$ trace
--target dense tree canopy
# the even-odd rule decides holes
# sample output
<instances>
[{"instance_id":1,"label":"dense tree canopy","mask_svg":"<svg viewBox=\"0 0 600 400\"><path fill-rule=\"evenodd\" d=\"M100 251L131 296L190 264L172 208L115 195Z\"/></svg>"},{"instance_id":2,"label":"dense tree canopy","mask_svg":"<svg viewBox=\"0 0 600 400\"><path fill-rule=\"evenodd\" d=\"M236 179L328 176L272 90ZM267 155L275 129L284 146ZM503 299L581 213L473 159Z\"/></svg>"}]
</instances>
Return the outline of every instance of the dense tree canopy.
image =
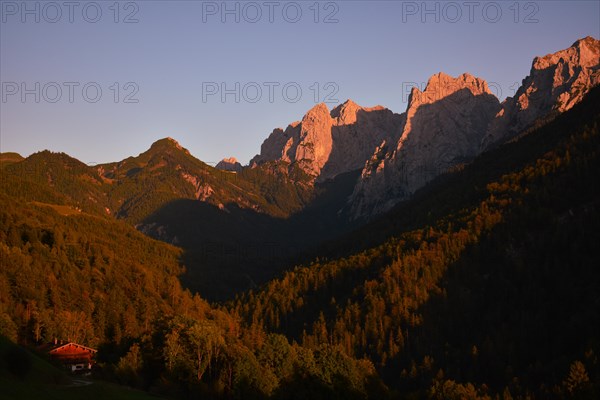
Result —
<instances>
[{"instance_id":1,"label":"dense tree canopy","mask_svg":"<svg viewBox=\"0 0 600 400\"><path fill-rule=\"evenodd\" d=\"M379 235L380 228L394 233L392 237L361 252L296 268L258 291L241 296L233 307L249 324L285 334L310 349L327 342L352 357L366 357L373 361L386 381L398 391L424 393L425 387L432 398L470 398L498 395L561 397L586 380L585 367L593 369L596 383L599 371L595 354L600 350L600 310L596 296L600 287L597 246L600 228L600 153L600 117L593 100L510 145L480 157L473 165L436 182L424 193L391 214L414 228L406 230L376 222L348 241ZM348 248L347 243L341 243L339 248Z\"/></svg>"},{"instance_id":2,"label":"dense tree canopy","mask_svg":"<svg viewBox=\"0 0 600 400\"><path fill-rule=\"evenodd\" d=\"M296 384L299 396L303 390L317 391L326 399L333 393L351 391L356 398L367 398L367 385L378 381L373 365L367 360L358 361L326 345L314 351L290 344L284 336L266 334L263 330L247 330L233 314L212 307L198 296L182 289L178 278L183 271L180 262L181 250L146 237L125 223L82 213L60 215L62 209L41 203L23 203L0 193L0 334L31 347L56 339L81 343L101 349L98 358L102 376L128 384L172 395L188 393L204 393L218 396L287 398L290 392L283 387ZM299 380L315 382L315 387L304 387Z\"/></svg>"},{"instance_id":3,"label":"dense tree canopy","mask_svg":"<svg viewBox=\"0 0 600 400\"><path fill-rule=\"evenodd\" d=\"M240 295L235 301L212 305L181 286L180 280L186 269L186 254L182 249L151 239L130 225L172 194L159 197L171 183L179 188L179 177L155 173L166 161L200 170L208 168L169 148L159 158L153 151L118 165L105 165L111 172L94 170L63 154L39 153L23 161L15 160L1 167L2 189L0 196L0 334L30 347L59 338L98 347L98 376L173 397L304 399L428 398L435 399L524 399L597 398L599 393L600 318L598 252L600 225L600 115L598 108L600 88L572 110L503 147L480 156L473 164L444 175L381 219L319 249L313 261L296 267L257 289ZM264 170L246 172L243 184L261 187L269 208L292 211L309 193L291 188L289 176L278 176L282 183L278 189L265 182L269 173L277 176L277 164ZM149 189L135 202L119 209L128 216L120 220L105 211L104 206L118 204L123 193L134 193L142 187ZM147 202L146 195L159 196Z\"/></svg>"}]
</instances>

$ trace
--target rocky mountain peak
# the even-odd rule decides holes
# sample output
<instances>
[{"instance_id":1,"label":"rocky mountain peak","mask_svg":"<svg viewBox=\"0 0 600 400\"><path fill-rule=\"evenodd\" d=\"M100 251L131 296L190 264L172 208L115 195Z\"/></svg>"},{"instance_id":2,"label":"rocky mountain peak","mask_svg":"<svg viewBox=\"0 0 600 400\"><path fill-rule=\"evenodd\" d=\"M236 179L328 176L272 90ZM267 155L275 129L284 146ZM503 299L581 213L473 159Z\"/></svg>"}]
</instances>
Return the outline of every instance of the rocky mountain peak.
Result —
<instances>
[{"instance_id":1,"label":"rocky mountain peak","mask_svg":"<svg viewBox=\"0 0 600 400\"><path fill-rule=\"evenodd\" d=\"M501 112L491 125L489 130L482 143L482 148L486 149L499 144L513 137L529 127L539 118L558 112L565 112L582 100L592 87L600 84L600 41L590 36L577 41L569 48L534 59L529 76L524 79L522 85L513 97L508 99L503 103Z\"/></svg>"},{"instance_id":2,"label":"rocky mountain peak","mask_svg":"<svg viewBox=\"0 0 600 400\"><path fill-rule=\"evenodd\" d=\"M238 172L242 170L242 166L235 157L228 157L230 158L225 158L218 163L217 162L216 168L222 170L227 171Z\"/></svg>"},{"instance_id":3,"label":"rocky mountain peak","mask_svg":"<svg viewBox=\"0 0 600 400\"><path fill-rule=\"evenodd\" d=\"M441 173L460 163L473 159L479 151L479 144L489 124L500 108L499 100L489 91L486 81L468 74L463 74L455 78L440 71L429 79L425 90L421 91L416 87L412 89L399 138L389 142L393 151L386 150L386 146L377 147L365 165L361 174L361 179L355 188L350 201L351 213L355 216L365 216L386 211L399 201L406 199L419 188Z\"/></svg>"},{"instance_id":4,"label":"rocky mountain peak","mask_svg":"<svg viewBox=\"0 0 600 400\"><path fill-rule=\"evenodd\" d=\"M412 88L408 104L408 109L423 104L429 104L433 102L441 100L466 88L472 95L492 94L485 80L479 78L467 73L465 73L455 78L440 71L438 74L431 76L427 83L425 90L421 91L416 87Z\"/></svg>"},{"instance_id":5,"label":"rocky mountain peak","mask_svg":"<svg viewBox=\"0 0 600 400\"><path fill-rule=\"evenodd\" d=\"M349 98L348 100L332 109L330 116L333 118L346 118L356 113L359 109L363 108Z\"/></svg>"},{"instance_id":6,"label":"rocky mountain peak","mask_svg":"<svg viewBox=\"0 0 600 400\"><path fill-rule=\"evenodd\" d=\"M600 55L600 41L590 36L578 40L569 48L541 57L535 57L532 66L532 75L534 70L543 70L561 63L572 63L581 67L588 68L598 66Z\"/></svg>"},{"instance_id":7,"label":"rocky mountain peak","mask_svg":"<svg viewBox=\"0 0 600 400\"><path fill-rule=\"evenodd\" d=\"M451 113L458 113L470 107L467 103L472 104L475 98L484 98L489 110L497 107L498 101L489 89L486 81L467 73L464 73L456 78L441 72L430 77L424 91L420 91L417 87L413 87L409 99L406 114L406 123L403 130L399 147L404 141L409 133L413 131L413 125L418 112L421 116L425 111L424 106L428 106L426 111L436 118L439 112L444 113L451 111ZM456 122L456 118L450 114L451 122ZM417 123L419 123L419 118L416 119ZM424 124L429 124L425 120Z\"/></svg>"},{"instance_id":8,"label":"rocky mountain peak","mask_svg":"<svg viewBox=\"0 0 600 400\"><path fill-rule=\"evenodd\" d=\"M335 125L347 125L355 123L357 121L359 112L362 111L367 112L379 111L383 111L387 109L380 105L372 107L363 107L359 105L349 98L348 100L331 110L330 116L335 119Z\"/></svg>"},{"instance_id":9,"label":"rocky mountain peak","mask_svg":"<svg viewBox=\"0 0 600 400\"><path fill-rule=\"evenodd\" d=\"M440 72L431 76L423 90L412 88L405 114L396 114L382 107L365 108L348 99L330 111L325 103L316 104L299 122L292 123L285 129L275 129L262 145L260 154L251 161L252 165L270 161L283 161L291 166L297 166L314 177L314 181L324 181L343 173L363 169L349 202L350 214L354 216L370 216L387 210L399 201L409 198L415 191L440 174L460 164L470 161L492 144L501 143L521 132L536 121L567 110L582 99L592 87L600 83L600 42L591 36L577 41L570 48L532 60L531 72L513 98L508 98L501 105L484 80L466 72L456 77Z\"/></svg>"},{"instance_id":10,"label":"rocky mountain peak","mask_svg":"<svg viewBox=\"0 0 600 400\"><path fill-rule=\"evenodd\" d=\"M280 160L297 165L317 180L326 180L343 173L360 169L371 155L372 149L379 145L385 138L396 135L399 127L398 115L380 106L369 108L362 107L350 99L331 110L323 103L318 104L308 111L301 121L289 125L284 131L280 129L274 130L261 147L261 153L251 160L250 165L259 164L263 162Z\"/></svg>"},{"instance_id":11,"label":"rocky mountain peak","mask_svg":"<svg viewBox=\"0 0 600 400\"><path fill-rule=\"evenodd\" d=\"M319 103L311 108L305 115L302 120L303 123L307 121L311 121L330 117L330 113L329 109L325 103Z\"/></svg>"}]
</instances>

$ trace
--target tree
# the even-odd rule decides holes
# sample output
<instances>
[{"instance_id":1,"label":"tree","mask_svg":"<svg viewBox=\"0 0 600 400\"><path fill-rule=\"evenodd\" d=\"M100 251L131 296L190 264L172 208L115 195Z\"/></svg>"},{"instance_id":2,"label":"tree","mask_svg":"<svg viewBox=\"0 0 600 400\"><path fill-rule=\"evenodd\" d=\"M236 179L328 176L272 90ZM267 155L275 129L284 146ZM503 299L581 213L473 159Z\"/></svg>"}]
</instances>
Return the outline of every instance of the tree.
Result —
<instances>
[{"instance_id":1,"label":"tree","mask_svg":"<svg viewBox=\"0 0 600 400\"><path fill-rule=\"evenodd\" d=\"M212 359L217 357L221 348L225 343L224 339L219 329L214 325L206 321L194 322L187 332L190 341L194 349L196 357L196 375L199 382L201 380L207 368L210 368Z\"/></svg>"},{"instance_id":2,"label":"tree","mask_svg":"<svg viewBox=\"0 0 600 400\"><path fill-rule=\"evenodd\" d=\"M125 383L132 385L139 385L139 377L143 364L142 353L139 344L134 343L130 348L126 355L119 360L117 367L117 373L121 379Z\"/></svg>"},{"instance_id":3,"label":"tree","mask_svg":"<svg viewBox=\"0 0 600 400\"><path fill-rule=\"evenodd\" d=\"M293 372L293 364L296 358L292 347L285 336L278 334L269 334L258 354L258 359L261 364L262 365L270 367L280 379L287 377Z\"/></svg>"},{"instance_id":4,"label":"tree","mask_svg":"<svg viewBox=\"0 0 600 400\"><path fill-rule=\"evenodd\" d=\"M586 369L584 365L581 361L576 360L571 364L569 372L563 384L569 394L573 394L585 388L589 382L589 377L587 373Z\"/></svg>"},{"instance_id":5,"label":"tree","mask_svg":"<svg viewBox=\"0 0 600 400\"><path fill-rule=\"evenodd\" d=\"M164 344L163 354L169 371L173 371L179 359L180 354L182 351L182 347L180 341L180 335L178 329L174 328L171 332L166 335L165 346Z\"/></svg>"}]
</instances>

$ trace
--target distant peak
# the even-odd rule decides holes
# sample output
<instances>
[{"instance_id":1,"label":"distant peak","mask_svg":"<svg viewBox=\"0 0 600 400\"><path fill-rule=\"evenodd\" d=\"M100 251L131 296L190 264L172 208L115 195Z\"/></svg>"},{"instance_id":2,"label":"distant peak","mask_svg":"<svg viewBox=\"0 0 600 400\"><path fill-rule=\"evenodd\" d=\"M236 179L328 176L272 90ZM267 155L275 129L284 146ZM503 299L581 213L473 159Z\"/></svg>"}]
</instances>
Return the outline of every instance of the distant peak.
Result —
<instances>
[{"instance_id":1,"label":"distant peak","mask_svg":"<svg viewBox=\"0 0 600 400\"><path fill-rule=\"evenodd\" d=\"M344 107L361 107L358 104L351 99L347 99L341 106Z\"/></svg>"},{"instance_id":2,"label":"distant peak","mask_svg":"<svg viewBox=\"0 0 600 400\"><path fill-rule=\"evenodd\" d=\"M160 139L156 141L152 144L152 146L159 145L165 145L174 146L178 148L181 148L181 146L178 141L170 137L165 137L167 138Z\"/></svg>"},{"instance_id":3,"label":"distant peak","mask_svg":"<svg viewBox=\"0 0 600 400\"><path fill-rule=\"evenodd\" d=\"M453 77L441 71L436 74L434 74L430 77L429 81L438 81L454 79Z\"/></svg>"},{"instance_id":4,"label":"distant peak","mask_svg":"<svg viewBox=\"0 0 600 400\"><path fill-rule=\"evenodd\" d=\"M221 161L224 162L232 164L238 163L238 160L234 157L228 157L230 158L225 158Z\"/></svg>"},{"instance_id":5,"label":"distant peak","mask_svg":"<svg viewBox=\"0 0 600 400\"><path fill-rule=\"evenodd\" d=\"M459 76L459 80L460 79L467 81L470 81L475 80L480 78L477 78L471 74L467 72L466 72Z\"/></svg>"},{"instance_id":6,"label":"distant peak","mask_svg":"<svg viewBox=\"0 0 600 400\"><path fill-rule=\"evenodd\" d=\"M235 157L228 157L230 158L225 158L218 163L215 168L226 171L238 172L242 170L242 166Z\"/></svg>"},{"instance_id":7,"label":"distant peak","mask_svg":"<svg viewBox=\"0 0 600 400\"><path fill-rule=\"evenodd\" d=\"M325 103L322 102L317 104L313 107L307 112L306 116L311 115L318 114L322 114L324 113L329 114L329 109Z\"/></svg>"},{"instance_id":8,"label":"distant peak","mask_svg":"<svg viewBox=\"0 0 600 400\"><path fill-rule=\"evenodd\" d=\"M170 148L174 148L181 151L185 152L186 154L190 154L189 151L180 145L179 142L171 137L165 137L167 138L160 139L156 141L151 145L151 149Z\"/></svg>"},{"instance_id":9,"label":"distant peak","mask_svg":"<svg viewBox=\"0 0 600 400\"><path fill-rule=\"evenodd\" d=\"M5 153L0 153L0 162L18 162L24 160L24 157L19 154L15 152L3 152Z\"/></svg>"},{"instance_id":10,"label":"distant peak","mask_svg":"<svg viewBox=\"0 0 600 400\"><path fill-rule=\"evenodd\" d=\"M424 92L428 92L437 91L444 86L449 82L454 80L452 77L440 71L439 73L432 75L429 79L425 88Z\"/></svg>"},{"instance_id":11,"label":"distant peak","mask_svg":"<svg viewBox=\"0 0 600 400\"><path fill-rule=\"evenodd\" d=\"M362 107L349 98L348 100L332 109L330 115L334 118L343 117L344 115L356 113L357 110L362 109Z\"/></svg>"},{"instance_id":12,"label":"distant peak","mask_svg":"<svg viewBox=\"0 0 600 400\"><path fill-rule=\"evenodd\" d=\"M468 73L464 73L455 78L454 77L443 72L439 72L439 73L432 75L428 81L425 91L438 88L433 86L438 85L450 86L455 84L459 82L472 83L484 81Z\"/></svg>"},{"instance_id":13,"label":"distant peak","mask_svg":"<svg viewBox=\"0 0 600 400\"><path fill-rule=\"evenodd\" d=\"M443 72L440 72L432 76L431 76L424 91L422 93L429 97L433 96L438 99L445 97L463 89L467 89L476 95L486 93L491 94L486 81L480 78L474 76L468 73L464 73L455 78ZM417 88L413 88L411 94L411 98L421 93Z\"/></svg>"},{"instance_id":14,"label":"distant peak","mask_svg":"<svg viewBox=\"0 0 600 400\"><path fill-rule=\"evenodd\" d=\"M588 67L594 67L598 65L598 60L600 57L600 41L590 36L578 40L570 47L566 49L540 57L535 57L532 64L532 73L538 70L544 70L555 65L567 63L575 66Z\"/></svg>"},{"instance_id":15,"label":"distant peak","mask_svg":"<svg viewBox=\"0 0 600 400\"><path fill-rule=\"evenodd\" d=\"M408 107L406 108L410 108L410 107L416 100L418 98L422 95L423 92L416 86L411 87L411 91L408 98Z\"/></svg>"},{"instance_id":16,"label":"distant peak","mask_svg":"<svg viewBox=\"0 0 600 400\"><path fill-rule=\"evenodd\" d=\"M179 143L178 141L171 137L167 137L163 140L180 150L183 150L183 148Z\"/></svg>"},{"instance_id":17,"label":"distant peak","mask_svg":"<svg viewBox=\"0 0 600 400\"><path fill-rule=\"evenodd\" d=\"M579 39L573 43L571 47L578 47L582 45L580 44L596 45L599 41L594 38L595 37L590 36L586 36L586 37Z\"/></svg>"}]
</instances>

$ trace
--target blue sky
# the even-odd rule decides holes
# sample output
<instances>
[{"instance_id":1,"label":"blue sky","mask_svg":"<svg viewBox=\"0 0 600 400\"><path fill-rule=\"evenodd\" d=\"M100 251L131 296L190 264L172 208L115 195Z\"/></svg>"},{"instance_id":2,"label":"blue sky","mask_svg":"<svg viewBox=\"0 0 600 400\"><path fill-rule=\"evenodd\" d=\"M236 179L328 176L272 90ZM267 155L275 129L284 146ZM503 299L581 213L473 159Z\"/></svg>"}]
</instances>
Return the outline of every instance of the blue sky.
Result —
<instances>
[{"instance_id":1,"label":"blue sky","mask_svg":"<svg viewBox=\"0 0 600 400\"><path fill-rule=\"evenodd\" d=\"M568 47L579 38L589 35L600 38L600 6L598 1L487 1L463 2L351 1L242 2L156 1L75 1L68 7L63 2L1 1L0 31L0 79L3 91L0 106L0 151L16 151L26 156L42 149L63 151L87 163L115 161L145 151L154 140L171 135L200 159L211 163L233 155L246 164L273 129L300 119L317 102L327 100L330 108L349 98L364 106L383 105L398 113L406 109L406 94L414 83L424 85L431 74L443 71L454 76L467 72L487 80L504 99L529 72L533 58Z\"/></svg>"}]
</instances>

